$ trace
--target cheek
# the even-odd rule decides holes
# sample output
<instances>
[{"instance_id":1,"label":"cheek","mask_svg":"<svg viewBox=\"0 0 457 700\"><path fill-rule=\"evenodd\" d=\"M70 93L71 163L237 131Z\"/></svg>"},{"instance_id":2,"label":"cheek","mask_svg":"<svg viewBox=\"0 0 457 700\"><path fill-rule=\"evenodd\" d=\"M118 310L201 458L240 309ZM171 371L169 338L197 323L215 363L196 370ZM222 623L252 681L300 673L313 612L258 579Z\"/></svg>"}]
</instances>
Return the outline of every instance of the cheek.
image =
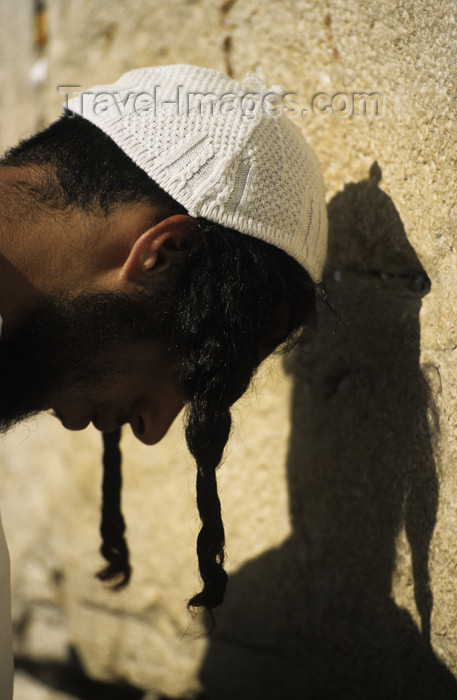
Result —
<instances>
[{"instance_id":1,"label":"cheek","mask_svg":"<svg viewBox=\"0 0 457 700\"><path fill-rule=\"evenodd\" d=\"M64 388L59 394L52 406L66 428L82 429L91 421L99 430L108 432L125 423L129 423L136 437L146 444L154 444L160 441L184 406L184 401L180 392L176 376L175 364L166 351L155 346L143 346L132 348L130 352L106 362L106 372L101 372L97 380L90 382L80 382L77 386Z\"/></svg>"}]
</instances>

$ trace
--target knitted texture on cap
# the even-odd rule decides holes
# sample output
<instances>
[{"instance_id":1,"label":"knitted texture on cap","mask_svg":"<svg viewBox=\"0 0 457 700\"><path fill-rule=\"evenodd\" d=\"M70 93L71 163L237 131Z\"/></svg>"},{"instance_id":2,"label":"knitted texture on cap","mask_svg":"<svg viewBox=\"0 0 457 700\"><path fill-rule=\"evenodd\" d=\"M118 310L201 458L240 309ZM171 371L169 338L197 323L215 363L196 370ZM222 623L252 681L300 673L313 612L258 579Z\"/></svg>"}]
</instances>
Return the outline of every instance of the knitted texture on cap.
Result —
<instances>
[{"instance_id":1,"label":"knitted texture on cap","mask_svg":"<svg viewBox=\"0 0 457 700\"><path fill-rule=\"evenodd\" d=\"M297 127L274 102L274 93L266 89L258 77L251 75L243 85L214 70L188 65L174 65L132 70L110 85L98 85L68 101L66 108L86 118L112 138L127 155L194 217L202 217L261 239L282 249L301 263L315 281L320 281L327 248L327 222L323 182L318 161Z\"/></svg>"}]
</instances>

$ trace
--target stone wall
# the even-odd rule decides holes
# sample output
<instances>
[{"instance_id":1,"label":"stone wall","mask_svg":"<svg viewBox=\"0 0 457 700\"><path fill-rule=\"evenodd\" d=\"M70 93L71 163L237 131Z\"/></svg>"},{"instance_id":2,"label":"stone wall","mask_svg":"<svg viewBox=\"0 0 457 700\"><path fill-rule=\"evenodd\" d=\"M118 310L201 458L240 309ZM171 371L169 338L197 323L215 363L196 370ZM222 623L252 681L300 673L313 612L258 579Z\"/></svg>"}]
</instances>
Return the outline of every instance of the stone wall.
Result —
<instances>
[{"instance_id":1,"label":"stone wall","mask_svg":"<svg viewBox=\"0 0 457 700\"><path fill-rule=\"evenodd\" d=\"M91 576L100 566L98 533L100 441L95 431L68 435L48 417L19 428L3 441L1 503L13 561L14 615L18 655L37 660L65 660L72 647L89 675L102 680L123 680L153 693L185 698L203 690L211 700L298 698L452 698L457 696L457 496L454 469L457 447L455 356L457 326L454 322L456 275L456 85L457 11L452 0L429 4L423 0L265 0L174 0L46 2L44 6L0 0L0 141L3 147L58 116L62 99L55 86L105 84L138 65L190 62L217 68L241 78L247 70L262 70L269 85L280 85L298 95L305 113L295 118L322 162L328 197L330 244L325 276L330 306L322 305L318 334L309 346L268 364L254 388L235 408L236 426L219 479L228 539L229 589L212 637L202 638L203 622L189 618L184 602L198 587L194 547L198 524L193 494L194 468L186 452L179 420L165 440L154 449L137 446L127 433L123 439L125 467L124 503L135 572L130 588L118 594L107 591ZM362 93L378 94L365 116Z\"/></svg>"}]
</instances>

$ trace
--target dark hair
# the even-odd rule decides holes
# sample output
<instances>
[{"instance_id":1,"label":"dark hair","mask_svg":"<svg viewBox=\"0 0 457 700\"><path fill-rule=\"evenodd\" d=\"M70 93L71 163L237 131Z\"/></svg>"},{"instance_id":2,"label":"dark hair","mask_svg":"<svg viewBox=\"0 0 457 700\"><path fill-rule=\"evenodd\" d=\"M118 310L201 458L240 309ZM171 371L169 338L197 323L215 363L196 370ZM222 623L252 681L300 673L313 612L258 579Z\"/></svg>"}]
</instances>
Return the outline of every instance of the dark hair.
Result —
<instances>
[{"instance_id":1,"label":"dark hair","mask_svg":"<svg viewBox=\"0 0 457 700\"><path fill-rule=\"evenodd\" d=\"M212 608L222 603L227 579L224 567L224 531L215 475L231 430L231 406L245 391L263 357L278 348L291 345L315 323L316 286L301 265L283 251L262 241L199 218L198 242L182 264L173 291L173 313L167 318L167 328L181 355L179 383L186 402L186 442L197 464L197 502L202 524L197 543L197 554L204 589L190 600L189 605ZM40 186L32 192L41 202L56 207L75 206L106 213L122 203L149 201L168 215L185 211L122 152L108 136L83 118L64 116L45 130L8 152L1 163L8 166L38 166ZM125 585L131 575L124 533L125 527L120 506L121 475L120 436L118 432L105 435L102 524L102 553L109 565L98 575L102 579L117 579L117 586Z\"/></svg>"}]
</instances>

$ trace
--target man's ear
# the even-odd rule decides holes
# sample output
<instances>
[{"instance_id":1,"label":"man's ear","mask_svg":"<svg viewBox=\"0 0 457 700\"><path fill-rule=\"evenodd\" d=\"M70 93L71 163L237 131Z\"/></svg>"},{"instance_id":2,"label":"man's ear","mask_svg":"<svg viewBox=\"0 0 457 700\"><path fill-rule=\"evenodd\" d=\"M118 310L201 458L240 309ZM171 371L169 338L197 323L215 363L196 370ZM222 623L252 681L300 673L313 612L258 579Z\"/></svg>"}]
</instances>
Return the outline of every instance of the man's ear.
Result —
<instances>
[{"instance_id":1,"label":"man's ear","mask_svg":"<svg viewBox=\"0 0 457 700\"><path fill-rule=\"evenodd\" d=\"M132 246L121 270L121 278L127 280L134 280L145 273L154 272L160 272L179 261L195 244L197 224L191 216L178 214L168 217L142 233Z\"/></svg>"}]
</instances>

